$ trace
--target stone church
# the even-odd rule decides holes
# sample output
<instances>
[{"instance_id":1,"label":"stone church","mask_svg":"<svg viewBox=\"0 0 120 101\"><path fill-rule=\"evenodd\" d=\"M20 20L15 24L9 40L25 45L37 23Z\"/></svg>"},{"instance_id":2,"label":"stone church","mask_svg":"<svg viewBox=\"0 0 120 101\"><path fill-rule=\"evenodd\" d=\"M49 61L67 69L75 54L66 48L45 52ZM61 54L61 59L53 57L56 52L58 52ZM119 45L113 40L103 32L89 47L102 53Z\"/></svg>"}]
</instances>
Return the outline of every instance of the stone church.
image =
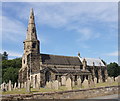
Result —
<instances>
[{"instance_id":1,"label":"stone church","mask_svg":"<svg viewBox=\"0 0 120 101\"><path fill-rule=\"evenodd\" d=\"M35 88L37 84L38 85L41 87L45 87L46 83L50 81L58 80L61 83L61 85L65 85L62 83L61 82L64 80L62 79L67 80L67 78L70 78L72 82L74 82L75 85L77 82L78 77L81 81L82 83L86 78L88 81L89 82L94 81L95 77L97 80L97 82L105 82L107 78L107 71L106 66L100 59L86 58L82 58L80 57L80 53L78 53L78 56L65 56L46 54L40 53L40 42L37 38L37 37L34 14L33 9L31 9L30 14L28 25L26 38L24 42L24 52L22 58L22 66L20 70L19 71L19 75L18 82L23 83L29 80L32 85L33 88Z\"/></svg>"}]
</instances>

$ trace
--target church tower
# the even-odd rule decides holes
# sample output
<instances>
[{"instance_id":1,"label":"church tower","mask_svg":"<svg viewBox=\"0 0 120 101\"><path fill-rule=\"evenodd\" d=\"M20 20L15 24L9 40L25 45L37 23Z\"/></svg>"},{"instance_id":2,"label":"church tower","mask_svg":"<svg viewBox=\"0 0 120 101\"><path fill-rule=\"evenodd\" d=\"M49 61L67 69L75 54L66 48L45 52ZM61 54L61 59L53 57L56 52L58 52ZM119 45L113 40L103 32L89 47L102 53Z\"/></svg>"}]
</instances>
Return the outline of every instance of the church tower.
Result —
<instances>
[{"instance_id":1,"label":"church tower","mask_svg":"<svg viewBox=\"0 0 120 101\"><path fill-rule=\"evenodd\" d=\"M40 57L39 44L39 40L37 39L37 35L36 30L35 21L33 9L31 9L30 14L28 25L26 39L23 43L24 43L24 53L22 57L22 67L19 72L21 72L20 80L23 80L20 82L24 82L29 79L30 79L30 75L33 75L31 74L36 73L40 71Z\"/></svg>"}]
</instances>

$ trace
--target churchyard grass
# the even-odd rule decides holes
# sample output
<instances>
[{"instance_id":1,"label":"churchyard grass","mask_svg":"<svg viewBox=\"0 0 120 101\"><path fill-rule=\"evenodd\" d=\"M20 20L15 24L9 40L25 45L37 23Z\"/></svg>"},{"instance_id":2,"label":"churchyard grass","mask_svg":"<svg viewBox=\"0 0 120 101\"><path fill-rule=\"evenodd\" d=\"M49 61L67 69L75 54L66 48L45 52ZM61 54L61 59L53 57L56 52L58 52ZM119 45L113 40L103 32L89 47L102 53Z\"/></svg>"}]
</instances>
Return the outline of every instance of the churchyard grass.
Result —
<instances>
[{"instance_id":1,"label":"churchyard grass","mask_svg":"<svg viewBox=\"0 0 120 101\"><path fill-rule=\"evenodd\" d=\"M25 88L13 90L11 91L2 92L3 96L4 95L8 94L6 95L11 94L27 94L38 93L42 92L40 93L45 92L51 92L60 91L64 91L68 89L64 86L61 86L61 88L60 86L58 90L45 88L35 89L36 88L31 88L31 92L30 93L26 92L26 89ZM111 84L108 83L108 82L105 82L101 83L97 83L95 87L99 87L112 86L117 86L118 84L118 82L114 82ZM83 85L82 88L77 87L79 86L75 86L74 85L73 90L82 89L86 89Z\"/></svg>"}]
</instances>

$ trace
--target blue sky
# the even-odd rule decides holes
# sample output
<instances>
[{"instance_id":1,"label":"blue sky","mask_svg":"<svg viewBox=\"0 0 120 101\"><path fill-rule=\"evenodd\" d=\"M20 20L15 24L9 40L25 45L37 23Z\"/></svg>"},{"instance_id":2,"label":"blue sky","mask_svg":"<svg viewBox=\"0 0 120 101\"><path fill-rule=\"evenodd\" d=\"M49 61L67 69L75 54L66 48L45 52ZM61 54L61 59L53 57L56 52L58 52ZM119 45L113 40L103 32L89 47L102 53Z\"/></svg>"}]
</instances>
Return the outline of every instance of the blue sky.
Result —
<instances>
[{"instance_id":1,"label":"blue sky","mask_svg":"<svg viewBox=\"0 0 120 101\"><path fill-rule=\"evenodd\" d=\"M30 12L30 8L34 9L37 32L38 39L40 40L40 51L41 53L52 54L60 55L73 56L77 56L78 52L80 52L81 56L81 57L96 58L100 58L104 60L108 63L116 61L117 63L118 59L118 3L112 3L114 2L109 3L101 2L67 2L55 2L36 2L38 3L32 2L6 2L2 3L2 15L0 19L2 19L2 48L1 52L6 51L7 51L9 55L9 59L12 59L17 57L21 57L23 53L23 41L25 40L26 36L26 31L28 23L28 20Z\"/></svg>"}]
</instances>

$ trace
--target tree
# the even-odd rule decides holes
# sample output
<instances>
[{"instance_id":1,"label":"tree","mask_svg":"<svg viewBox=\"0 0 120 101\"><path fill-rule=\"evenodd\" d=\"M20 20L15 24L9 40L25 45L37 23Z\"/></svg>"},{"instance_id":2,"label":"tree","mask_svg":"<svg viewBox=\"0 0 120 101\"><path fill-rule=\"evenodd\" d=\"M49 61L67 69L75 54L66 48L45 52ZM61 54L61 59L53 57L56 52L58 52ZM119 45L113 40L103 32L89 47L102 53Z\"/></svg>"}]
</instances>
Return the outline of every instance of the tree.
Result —
<instances>
[{"instance_id":1,"label":"tree","mask_svg":"<svg viewBox=\"0 0 120 101\"><path fill-rule=\"evenodd\" d=\"M12 82L13 83L17 82L18 78L18 74L19 68L16 68L10 67L6 69L5 68L2 80L3 82L6 81L4 82L9 82L10 79Z\"/></svg>"},{"instance_id":2,"label":"tree","mask_svg":"<svg viewBox=\"0 0 120 101\"><path fill-rule=\"evenodd\" d=\"M2 60L8 60L8 55L6 51L4 51L2 55Z\"/></svg>"},{"instance_id":3,"label":"tree","mask_svg":"<svg viewBox=\"0 0 120 101\"><path fill-rule=\"evenodd\" d=\"M116 78L114 77L117 77L119 74L120 76L120 66L118 66L118 64L114 62L112 63L111 63L107 65L108 76Z\"/></svg>"},{"instance_id":4,"label":"tree","mask_svg":"<svg viewBox=\"0 0 120 101\"><path fill-rule=\"evenodd\" d=\"M5 82L3 81L8 82L10 79L12 82L13 83L17 82L18 78L18 72L22 65L22 59L20 58L15 58L17 59L7 60L2 60L2 82ZM0 83L1 83L1 82L0 81Z\"/></svg>"}]
</instances>

